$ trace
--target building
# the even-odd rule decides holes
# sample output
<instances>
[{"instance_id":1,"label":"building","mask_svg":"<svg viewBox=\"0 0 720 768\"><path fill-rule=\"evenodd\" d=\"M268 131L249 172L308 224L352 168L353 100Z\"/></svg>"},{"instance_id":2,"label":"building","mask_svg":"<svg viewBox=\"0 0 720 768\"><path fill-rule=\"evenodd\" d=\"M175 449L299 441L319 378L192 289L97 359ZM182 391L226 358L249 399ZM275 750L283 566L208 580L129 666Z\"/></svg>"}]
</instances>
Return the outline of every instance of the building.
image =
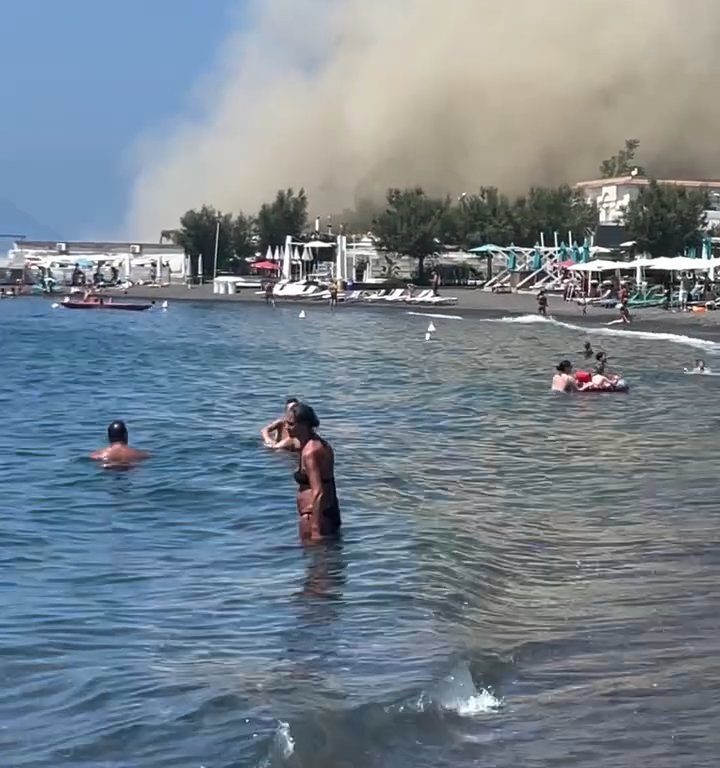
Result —
<instances>
[{"instance_id":1,"label":"building","mask_svg":"<svg viewBox=\"0 0 720 768\"><path fill-rule=\"evenodd\" d=\"M599 214L599 222L601 226L622 226L624 210L631 201L637 198L641 190L650 184L649 179L632 175L623 177L585 181L576 184L574 188L582 190L588 203L596 203ZM711 200L711 206L707 212L708 226L720 225L720 181L686 180L678 180L660 179L659 184L676 186L692 189L708 189Z\"/></svg>"},{"instance_id":2,"label":"building","mask_svg":"<svg viewBox=\"0 0 720 768\"><path fill-rule=\"evenodd\" d=\"M68 242L17 240L7 255L11 265L40 264L59 269L72 268L77 262L83 265L102 266L115 266L123 272L141 274L145 271L157 274L158 262L165 277L172 279L183 279L186 275L186 256L183 248L174 244L80 241Z\"/></svg>"}]
</instances>

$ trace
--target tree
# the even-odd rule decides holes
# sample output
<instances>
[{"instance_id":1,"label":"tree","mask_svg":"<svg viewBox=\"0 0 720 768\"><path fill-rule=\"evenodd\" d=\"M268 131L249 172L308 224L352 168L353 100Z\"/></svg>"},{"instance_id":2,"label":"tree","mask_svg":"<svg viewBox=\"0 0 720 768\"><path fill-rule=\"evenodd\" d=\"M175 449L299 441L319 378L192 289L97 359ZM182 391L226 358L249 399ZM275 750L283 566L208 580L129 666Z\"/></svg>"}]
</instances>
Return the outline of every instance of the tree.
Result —
<instances>
[{"instance_id":1,"label":"tree","mask_svg":"<svg viewBox=\"0 0 720 768\"><path fill-rule=\"evenodd\" d=\"M531 247L538 242L540 231L549 234L555 232L564 233L571 231L581 242L589 232L594 232L598 223L598 213L595 203L588 203L582 192L565 185L555 188L531 188L526 195L518 197L514 202L510 211L513 229L513 242L520 246Z\"/></svg>"},{"instance_id":2,"label":"tree","mask_svg":"<svg viewBox=\"0 0 720 768\"><path fill-rule=\"evenodd\" d=\"M231 214L223 214L212 207L204 205L199 211L192 209L181 216L179 229L162 231L161 238L168 237L178 245L182 246L191 259L194 271L197 275L199 258L202 255L203 276L209 277L213 276L216 237L218 220L220 224L218 243L218 271L226 270L230 267L233 255L233 218Z\"/></svg>"},{"instance_id":3,"label":"tree","mask_svg":"<svg viewBox=\"0 0 720 768\"><path fill-rule=\"evenodd\" d=\"M235 218L232 224L231 236L232 256L232 269L235 274L246 274L250 271L247 260L255 255L256 249L255 222L253 218L240 213Z\"/></svg>"},{"instance_id":4,"label":"tree","mask_svg":"<svg viewBox=\"0 0 720 768\"><path fill-rule=\"evenodd\" d=\"M417 260L417 269L418 281L423 282L425 259L443 250L440 237L449 209L449 201L427 197L420 187L412 189L389 189L386 197L387 207L373 222L373 231L380 249L390 253L408 256Z\"/></svg>"},{"instance_id":5,"label":"tree","mask_svg":"<svg viewBox=\"0 0 720 768\"><path fill-rule=\"evenodd\" d=\"M455 221L456 241L467 249L486 244L495 244L502 245L509 244L513 238L513 229L510 200L494 187L482 187L478 194L462 196L453 210Z\"/></svg>"},{"instance_id":6,"label":"tree","mask_svg":"<svg viewBox=\"0 0 720 768\"><path fill-rule=\"evenodd\" d=\"M640 143L638 139L626 139L624 149L619 150L614 156L602 162L600 168L601 178L615 178L630 175L635 169L638 176L645 176L645 169L635 163L635 156Z\"/></svg>"},{"instance_id":7,"label":"tree","mask_svg":"<svg viewBox=\"0 0 720 768\"><path fill-rule=\"evenodd\" d=\"M642 189L638 197L629 203L624 213L624 224L629 238L635 240L640 248L656 256L673 256L683 252L685 248L702 245L702 232L707 222L705 211L709 208L709 195L706 189L690 189L674 185L660 184L655 180L651 180L648 186Z\"/></svg>"},{"instance_id":8,"label":"tree","mask_svg":"<svg viewBox=\"0 0 720 768\"><path fill-rule=\"evenodd\" d=\"M292 189L278 191L275 200L271 203L266 203L262 205L257 217L257 230L260 251L264 252L268 246L273 248L284 245L286 236L290 235L296 238L300 236L307 223L307 210L308 202L304 189L300 189L296 196Z\"/></svg>"}]
</instances>

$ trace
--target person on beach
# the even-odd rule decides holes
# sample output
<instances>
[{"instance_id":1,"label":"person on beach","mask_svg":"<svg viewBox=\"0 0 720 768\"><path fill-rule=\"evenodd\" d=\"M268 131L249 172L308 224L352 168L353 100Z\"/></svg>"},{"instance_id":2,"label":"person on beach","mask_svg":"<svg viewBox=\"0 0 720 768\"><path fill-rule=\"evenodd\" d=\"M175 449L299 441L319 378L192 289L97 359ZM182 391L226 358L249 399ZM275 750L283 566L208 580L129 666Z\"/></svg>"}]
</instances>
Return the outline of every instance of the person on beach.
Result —
<instances>
[{"instance_id":1,"label":"person on beach","mask_svg":"<svg viewBox=\"0 0 720 768\"><path fill-rule=\"evenodd\" d=\"M128 446L128 431L124 421L116 420L111 423L107 430L109 445L92 453L89 457L93 460L100 461L107 466L128 466L150 457L149 453Z\"/></svg>"},{"instance_id":2,"label":"person on beach","mask_svg":"<svg viewBox=\"0 0 720 768\"><path fill-rule=\"evenodd\" d=\"M266 305L272 304L273 307L275 305L274 298L273 293L274 295L274 284L271 282L267 282L264 289L265 295L265 301Z\"/></svg>"},{"instance_id":3,"label":"person on beach","mask_svg":"<svg viewBox=\"0 0 720 768\"><path fill-rule=\"evenodd\" d=\"M334 280L330 282L329 287L330 300L329 302L331 310L337 306L338 300L338 280Z\"/></svg>"},{"instance_id":4,"label":"person on beach","mask_svg":"<svg viewBox=\"0 0 720 768\"><path fill-rule=\"evenodd\" d=\"M300 447L299 442L290 435L287 425L287 421L288 415L292 407L300 403L296 397L292 397L287 399L285 406L285 412L283 416L271 422L261 430L261 435L264 445L269 448L275 450L299 451Z\"/></svg>"},{"instance_id":5,"label":"person on beach","mask_svg":"<svg viewBox=\"0 0 720 768\"><path fill-rule=\"evenodd\" d=\"M619 310L620 316L621 321L625 324L631 324L631 318L628 307L627 301L623 301L625 302L621 302Z\"/></svg>"},{"instance_id":6,"label":"person on beach","mask_svg":"<svg viewBox=\"0 0 720 768\"><path fill-rule=\"evenodd\" d=\"M540 290L537 296L538 306L538 310L539 314L546 317L547 315L547 307L548 303L547 296L544 290Z\"/></svg>"},{"instance_id":7,"label":"person on beach","mask_svg":"<svg viewBox=\"0 0 720 768\"><path fill-rule=\"evenodd\" d=\"M334 475L334 452L330 444L315 432L320 422L311 406L302 403L298 403L291 407L285 421L290 435L300 443L300 455L298 468L293 475L298 486L297 495L297 508L299 516L299 536L304 541L317 541L338 534L341 526L341 517Z\"/></svg>"}]
</instances>

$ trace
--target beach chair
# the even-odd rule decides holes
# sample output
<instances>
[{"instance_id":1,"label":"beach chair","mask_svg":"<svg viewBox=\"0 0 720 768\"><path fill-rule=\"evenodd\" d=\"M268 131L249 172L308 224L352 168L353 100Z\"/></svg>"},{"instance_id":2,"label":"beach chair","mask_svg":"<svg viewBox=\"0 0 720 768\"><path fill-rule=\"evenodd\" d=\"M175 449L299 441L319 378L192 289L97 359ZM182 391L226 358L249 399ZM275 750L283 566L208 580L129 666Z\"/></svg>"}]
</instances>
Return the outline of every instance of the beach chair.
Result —
<instances>
[{"instance_id":1,"label":"beach chair","mask_svg":"<svg viewBox=\"0 0 720 768\"><path fill-rule=\"evenodd\" d=\"M413 304L426 302L433 297L433 289L424 289L417 295L413 297L411 296L404 299L407 303Z\"/></svg>"},{"instance_id":2,"label":"beach chair","mask_svg":"<svg viewBox=\"0 0 720 768\"><path fill-rule=\"evenodd\" d=\"M381 289L381 290L371 293L367 295L366 300L370 302L374 302L384 300L389 296L391 292L386 289ZM400 291L403 289L395 289Z\"/></svg>"}]
</instances>

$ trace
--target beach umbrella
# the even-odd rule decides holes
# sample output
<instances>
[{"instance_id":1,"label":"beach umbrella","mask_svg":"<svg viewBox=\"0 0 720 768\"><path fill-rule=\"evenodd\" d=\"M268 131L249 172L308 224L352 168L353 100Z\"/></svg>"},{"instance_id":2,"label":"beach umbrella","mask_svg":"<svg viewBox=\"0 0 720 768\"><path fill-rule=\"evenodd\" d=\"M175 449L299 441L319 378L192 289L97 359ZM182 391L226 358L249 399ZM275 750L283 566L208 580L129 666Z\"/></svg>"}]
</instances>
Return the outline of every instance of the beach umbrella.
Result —
<instances>
[{"instance_id":1,"label":"beach umbrella","mask_svg":"<svg viewBox=\"0 0 720 768\"><path fill-rule=\"evenodd\" d=\"M277 271L279 268L278 264L270 261L263 261L259 262L256 262L252 265L254 269L258 270L267 271Z\"/></svg>"},{"instance_id":2,"label":"beach umbrella","mask_svg":"<svg viewBox=\"0 0 720 768\"><path fill-rule=\"evenodd\" d=\"M542 264L542 254L539 249L539 245L537 243L531 254L532 258L532 270L536 271L540 269Z\"/></svg>"},{"instance_id":3,"label":"beach umbrella","mask_svg":"<svg viewBox=\"0 0 720 768\"><path fill-rule=\"evenodd\" d=\"M574 272L585 272L583 273L596 272L612 271L628 266L624 263L598 259L593 261L577 263L569 267L570 270Z\"/></svg>"},{"instance_id":4,"label":"beach umbrella","mask_svg":"<svg viewBox=\"0 0 720 768\"><path fill-rule=\"evenodd\" d=\"M709 267L708 263L686 256L679 256L675 257L661 257L654 259L652 264L649 265L649 269L675 272L680 271L706 271Z\"/></svg>"},{"instance_id":5,"label":"beach umbrella","mask_svg":"<svg viewBox=\"0 0 720 768\"><path fill-rule=\"evenodd\" d=\"M514 247L513 243L508 250L507 255L507 268L512 272L516 271L517 263L517 254Z\"/></svg>"},{"instance_id":6,"label":"beach umbrella","mask_svg":"<svg viewBox=\"0 0 720 768\"><path fill-rule=\"evenodd\" d=\"M268 246L265 257L266 261L272 261L273 259L273 253L272 249L270 245L268 245Z\"/></svg>"},{"instance_id":7,"label":"beach umbrella","mask_svg":"<svg viewBox=\"0 0 720 768\"><path fill-rule=\"evenodd\" d=\"M502 252L503 248L499 246L491 244L488 244L469 249L469 253L481 253Z\"/></svg>"}]
</instances>

